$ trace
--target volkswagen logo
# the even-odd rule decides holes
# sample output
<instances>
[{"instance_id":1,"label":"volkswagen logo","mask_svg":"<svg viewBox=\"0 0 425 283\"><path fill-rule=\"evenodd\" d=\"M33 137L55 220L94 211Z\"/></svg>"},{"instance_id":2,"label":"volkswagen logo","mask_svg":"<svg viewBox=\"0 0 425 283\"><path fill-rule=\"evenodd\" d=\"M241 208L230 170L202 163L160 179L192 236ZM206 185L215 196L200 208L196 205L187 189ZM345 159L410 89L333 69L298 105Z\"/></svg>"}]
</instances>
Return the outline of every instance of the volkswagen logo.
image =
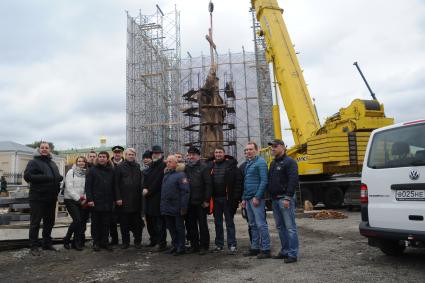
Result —
<instances>
[{"instance_id":1,"label":"volkswagen logo","mask_svg":"<svg viewBox=\"0 0 425 283\"><path fill-rule=\"evenodd\" d=\"M412 180L416 180L418 179L420 175L418 171L416 170L411 170L409 174L409 178Z\"/></svg>"}]
</instances>

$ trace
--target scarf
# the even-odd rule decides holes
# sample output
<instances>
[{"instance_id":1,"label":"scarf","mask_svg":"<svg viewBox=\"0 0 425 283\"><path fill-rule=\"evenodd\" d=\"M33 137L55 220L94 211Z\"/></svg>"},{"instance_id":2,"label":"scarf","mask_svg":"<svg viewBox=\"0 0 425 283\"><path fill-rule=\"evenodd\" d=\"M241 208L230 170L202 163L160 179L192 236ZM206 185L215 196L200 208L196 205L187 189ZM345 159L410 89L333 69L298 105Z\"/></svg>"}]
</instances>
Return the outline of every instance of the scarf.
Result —
<instances>
[{"instance_id":1,"label":"scarf","mask_svg":"<svg viewBox=\"0 0 425 283\"><path fill-rule=\"evenodd\" d=\"M86 171L88 171L84 168L81 168L79 167L74 164L73 167L72 166L74 176L81 177L85 177L86 175Z\"/></svg>"}]
</instances>

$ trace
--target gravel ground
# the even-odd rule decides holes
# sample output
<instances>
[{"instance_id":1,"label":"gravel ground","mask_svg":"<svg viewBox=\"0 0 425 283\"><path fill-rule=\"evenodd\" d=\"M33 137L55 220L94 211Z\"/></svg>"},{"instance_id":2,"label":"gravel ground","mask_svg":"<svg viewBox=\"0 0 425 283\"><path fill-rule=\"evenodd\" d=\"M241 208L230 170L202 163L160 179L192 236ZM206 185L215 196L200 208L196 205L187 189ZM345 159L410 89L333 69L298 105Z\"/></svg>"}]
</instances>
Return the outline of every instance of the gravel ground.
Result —
<instances>
[{"instance_id":1,"label":"gravel ground","mask_svg":"<svg viewBox=\"0 0 425 283\"><path fill-rule=\"evenodd\" d=\"M242 257L242 252L248 248L248 237L246 224L240 215L236 216L237 232L239 251L237 255L227 255L226 252L208 254L204 256L194 255L187 255L176 257L155 252L148 249L137 250L132 247L127 250L115 249L112 253L104 251L97 253L88 248L81 252L65 250L59 246L59 252L43 251L40 257L32 257L27 249L0 253L0 281L19 282L110 282L114 281L131 282L288 282L401 282L424 282L425 274L425 250L417 249L407 249L404 256L397 258L385 256L380 250L367 246L367 240L359 235L358 226L360 216L358 212L344 212L349 218L340 220L317 220L309 218L298 218L300 245L299 261L294 264L284 264L282 260L247 258ZM272 246L275 253L279 250L279 241L274 225L273 216L268 215L272 240ZM210 218L212 240L214 236L213 222Z\"/></svg>"}]
</instances>

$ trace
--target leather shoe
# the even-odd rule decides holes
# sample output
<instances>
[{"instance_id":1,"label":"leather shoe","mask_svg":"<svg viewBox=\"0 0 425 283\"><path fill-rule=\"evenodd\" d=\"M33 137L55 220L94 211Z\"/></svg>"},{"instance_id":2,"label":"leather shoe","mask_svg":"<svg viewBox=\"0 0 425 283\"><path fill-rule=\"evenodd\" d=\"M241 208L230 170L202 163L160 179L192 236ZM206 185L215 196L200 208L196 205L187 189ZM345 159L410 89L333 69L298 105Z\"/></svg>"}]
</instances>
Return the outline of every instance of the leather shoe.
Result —
<instances>
[{"instance_id":1,"label":"leather shoe","mask_svg":"<svg viewBox=\"0 0 425 283\"><path fill-rule=\"evenodd\" d=\"M272 256L272 259L285 259L289 257L286 255L284 255L280 253L279 253L276 255Z\"/></svg>"},{"instance_id":2,"label":"leather shoe","mask_svg":"<svg viewBox=\"0 0 425 283\"><path fill-rule=\"evenodd\" d=\"M170 249L165 252L165 254L172 254L176 253L177 249L173 247L173 248Z\"/></svg>"},{"instance_id":3,"label":"leather shoe","mask_svg":"<svg viewBox=\"0 0 425 283\"><path fill-rule=\"evenodd\" d=\"M297 262L297 258L291 257L287 257L289 258L284 259L284 263L292 263Z\"/></svg>"},{"instance_id":4,"label":"leather shoe","mask_svg":"<svg viewBox=\"0 0 425 283\"><path fill-rule=\"evenodd\" d=\"M102 247L107 251L110 252L114 251L113 250L113 249L111 245L106 245Z\"/></svg>"},{"instance_id":5,"label":"leather shoe","mask_svg":"<svg viewBox=\"0 0 425 283\"><path fill-rule=\"evenodd\" d=\"M254 249L250 249L250 250L244 253L243 254L244 257L255 256L259 255L260 251L261 250Z\"/></svg>"},{"instance_id":6,"label":"leather shoe","mask_svg":"<svg viewBox=\"0 0 425 283\"><path fill-rule=\"evenodd\" d=\"M200 251L200 249L199 248L191 247L187 250L188 255L189 254L195 253L199 253Z\"/></svg>"},{"instance_id":7,"label":"leather shoe","mask_svg":"<svg viewBox=\"0 0 425 283\"><path fill-rule=\"evenodd\" d=\"M46 245L42 246L43 251L44 250L53 251L57 251L56 248L55 248L51 245Z\"/></svg>"},{"instance_id":8,"label":"leather shoe","mask_svg":"<svg viewBox=\"0 0 425 283\"><path fill-rule=\"evenodd\" d=\"M158 248L158 252L162 252L167 250L167 246L165 245L160 245Z\"/></svg>"},{"instance_id":9,"label":"leather shoe","mask_svg":"<svg viewBox=\"0 0 425 283\"><path fill-rule=\"evenodd\" d=\"M95 244L93 246L93 250L96 252L100 251L100 249L99 245Z\"/></svg>"},{"instance_id":10,"label":"leather shoe","mask_svg":"<svg viewBox=\"0 0 425 283\"><path fill-rule=\"evenodd\" d=\"M124 243L121 245L121 249L128 249L129 248L129 244L128 243Z\"/></svg>"},{"instance_id":11,"label":"leather shoe","mask_svg":"<svg viewBox=\"0 0 425 283\"><path fill-rule=\"evenodd\" d=\"M82 245L78 243L74 245L73 248L78 251L82 251L83 249Z\"/></svg>"},{"instance_id":12,"label":"leather shoe","mask_svg":"<svg viewBox=\"0 0 425 283\"><path fill-rule=\"evenodd\" d=\"M271 258L270 252L261 252L261 253L257 255L257 259L266 259Z\"/></svg>"},{"instance_id":13,"label":"leather shoe","mask_svg":"<svg viewBox=\"0 0 425 283\"><path fill-rule=\"evenodd\" d=\"M185 253L185 251L183 250L179 250L181 251L177 251L172 255L174 256L178 256L186 254Z\"/></svg>"},{"instance_id":14,"label":"leather shoe","mask_svg":"<svg viewBox=\"0 0 425 283\"><path fill-rule=\"evenodd\" d=\"M156 243L155 242L151 242L148 244L144 245L144 247L152 247L156 246Z\"/></svg>"},{"instance_id":15,"label":"leather shoe","mask_svg":"<svg viewBox=\"0 0 425 283\"><path fill-rule=\"evenodd\" d=\"M38 247L32 247L30 253L31 251L31 255L36 256L40 256L40 251Z\"/></svg>"},{"instance_id":16,"label":"leather shoe","mask_svg":"<svg viewBox=\"0 0 425 283\"><path fill-rule=\"evenodd\" d=\"M64 248L68 250L71 248L70 245L71 244L67 241L64 241L63 244Z\"/></svg>"}]
</instances>

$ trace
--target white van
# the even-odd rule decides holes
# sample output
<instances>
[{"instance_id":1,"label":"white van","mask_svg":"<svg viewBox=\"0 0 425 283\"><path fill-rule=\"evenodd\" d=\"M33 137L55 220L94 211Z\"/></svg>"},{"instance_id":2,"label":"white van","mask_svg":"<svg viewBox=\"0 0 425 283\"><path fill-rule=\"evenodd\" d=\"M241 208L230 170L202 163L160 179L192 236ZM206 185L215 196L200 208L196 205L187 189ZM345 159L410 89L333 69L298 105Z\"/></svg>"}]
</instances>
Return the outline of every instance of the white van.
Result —
<instances>
[{"instance_id":1,"label":"white van","mask_svg":"<svg viewBox=\"0 0 425 283\"><path fill-rule=\"evenodd\" d=\"M385 254L396 256L401 255L407 246L416 247L425 247L425 123L425 119L393 125L378 129L372 132L367 148L362 173L361 198L361 213L362 221L359 227L360 234L368 238L369 245L379 247Z\"/></svg>"}]
</instances>

